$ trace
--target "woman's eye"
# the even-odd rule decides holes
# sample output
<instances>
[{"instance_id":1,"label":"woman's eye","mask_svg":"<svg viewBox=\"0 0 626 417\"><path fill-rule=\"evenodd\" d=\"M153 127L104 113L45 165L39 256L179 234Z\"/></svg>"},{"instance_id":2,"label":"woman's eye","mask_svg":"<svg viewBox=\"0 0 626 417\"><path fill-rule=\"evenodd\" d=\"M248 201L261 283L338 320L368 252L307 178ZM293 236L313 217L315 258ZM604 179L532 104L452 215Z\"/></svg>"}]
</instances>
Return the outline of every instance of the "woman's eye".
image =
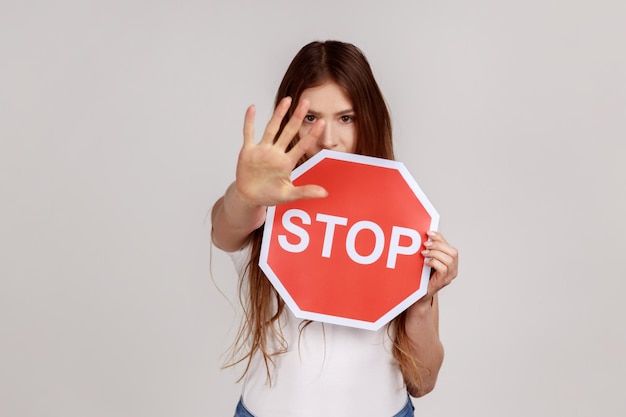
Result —
<instances>
[{"instance_id":1,"label":"woman's eye","mask_svg":"<svg viewBox=\"0 0 626 417\"><path fill-rule=\"evenodd\" d=\"M344 115L343 117L342 115L340 120L345 123L349 123L349 122L353 121L353 116L348 115Z\"/></svg>"},{"instance_id":2,"label":"woman's eye","mask_svg":"<svg viewBox=\"0 0 626 417\"><path fill-rule=\"evenodd\" d=\"M316 118L314 115L306 115L304 119L307 122L311 123L315 122Z\"/></svg>"}]
</instances>

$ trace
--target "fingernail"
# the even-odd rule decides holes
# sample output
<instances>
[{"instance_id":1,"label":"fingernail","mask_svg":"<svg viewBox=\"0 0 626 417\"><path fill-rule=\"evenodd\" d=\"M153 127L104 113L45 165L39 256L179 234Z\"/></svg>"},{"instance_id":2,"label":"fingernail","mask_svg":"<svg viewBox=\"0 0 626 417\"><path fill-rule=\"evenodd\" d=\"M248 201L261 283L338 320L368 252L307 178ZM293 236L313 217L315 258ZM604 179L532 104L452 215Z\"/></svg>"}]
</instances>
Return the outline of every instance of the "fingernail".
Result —
<instances>
[{"instance_id":1,"label":"fingernail","mask_svg":"<svg viewBox=\"0 0 626 417\"><path fill-rule=\"evenodd\" d=\"M424 246L427 247L428 247L432 246L433 242L429 241L425 241L427 242L424 242Z\"/></svg>"},{"instance_id":2,"label":"fingernail","mask_svg":"<svg viewBox=\"0 0 626 417\"><path fill-rule=\"evenodd\" d=\"M425 256L429 254L430 252L429 250L425 250L420 253L424 256Z\"/></svg>"}]
</instances>

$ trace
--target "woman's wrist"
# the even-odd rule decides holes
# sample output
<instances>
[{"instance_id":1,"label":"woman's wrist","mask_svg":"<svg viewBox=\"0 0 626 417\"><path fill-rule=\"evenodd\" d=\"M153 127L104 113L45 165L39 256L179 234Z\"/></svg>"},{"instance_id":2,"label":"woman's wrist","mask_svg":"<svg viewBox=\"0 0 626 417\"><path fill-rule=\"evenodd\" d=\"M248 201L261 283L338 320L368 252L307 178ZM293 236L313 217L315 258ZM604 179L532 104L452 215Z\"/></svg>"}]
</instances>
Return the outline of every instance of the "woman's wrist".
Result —
<instances>
[{"instance_id":1,"label":"woman's wrist","mask_svg":"<svg viewBox=\"0 0 626 417\"><path fill-rule=\"evenodd\" d=\"M411 319L416 319L425 318L429 317L432 313L434 301L434 296L424 296L413 304L410 308L409 312L408 312Z\"/></svg>"},{"instance_id":2,"label":"woman's wrist","mask_svg":"<svg viewBox=\"0 0 626 417\"><path fill-rule=\"evenodd\" d=\"M225 194L224 203L224 212L230 224L237 228L254 230L261 226L265 221L266 207L257 205L249 201L241 191L237 187L236 183L232 183Z\"/></svg>"}]
</instances>

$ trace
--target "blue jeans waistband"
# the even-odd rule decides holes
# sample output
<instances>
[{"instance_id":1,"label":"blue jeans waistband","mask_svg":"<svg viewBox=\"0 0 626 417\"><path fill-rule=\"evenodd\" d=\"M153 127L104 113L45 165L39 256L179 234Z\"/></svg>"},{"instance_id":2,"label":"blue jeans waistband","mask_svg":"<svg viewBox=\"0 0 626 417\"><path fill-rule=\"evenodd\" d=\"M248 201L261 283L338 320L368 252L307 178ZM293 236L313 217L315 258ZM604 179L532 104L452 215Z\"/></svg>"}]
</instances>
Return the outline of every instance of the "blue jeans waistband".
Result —
<instances>
[{"instance_id":1,"label":"blue jeans waistband","mask_svg":"<svg viewBox=\"0 0 626 417\"><path fill-rule=\"evenodd\" d=\"M414 417L414 407L411 401L410 396L402 410L392 417ZM234 417L256 417L246 409L241 399L240 399L237 405Z\"/></svg>"}]
</instances>

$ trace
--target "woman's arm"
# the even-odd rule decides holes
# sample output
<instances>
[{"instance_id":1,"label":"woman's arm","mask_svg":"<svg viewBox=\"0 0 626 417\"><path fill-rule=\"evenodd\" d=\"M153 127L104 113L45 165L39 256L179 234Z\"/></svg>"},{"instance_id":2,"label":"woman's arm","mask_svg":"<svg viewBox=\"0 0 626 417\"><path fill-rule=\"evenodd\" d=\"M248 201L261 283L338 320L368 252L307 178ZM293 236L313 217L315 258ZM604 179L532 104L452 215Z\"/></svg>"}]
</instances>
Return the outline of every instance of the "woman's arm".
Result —
<instances>
[{"instance_id":1,"label":"woman's arm","mask_svg":"<svg viewBox=\"0 0 626 417\"><path fill-rule=\"evenodd\" d=\"M423 365L426 371L421 373L422 379L422 387L410 386L407 387L410 394L414 397L419 397L427 394L434 389L440 368L442 364L444 355L443 346L439 338L438 323L438 298L435 294L431 300L418 301L408 309L405 325L408 338L410 342L411 352L415 358Z\"/></svg>"},{"instance_id":2,"label":"woman's arm","mask_svg":"<svg viewBox=\"0 0 626 417\"><path fill-rule=\"evenodd\" d=\"M422 376L422 388L410 386L408 388L410 394L415 397L423 396L433 390L443 361L444 351L439 336L439 306L437 293L444 287L450 284L457 275L458 271L458 251L447 243L441 234L437 232L428 232L430 240L423 245L427 248L421 253L427 258L426 265L431 266L434 272L430 277L427 294L408 309L405 327L413 356L428 370Z\"/></svg>"},{"instance_id":3,"label":"woman's arm","mask_svg":"<svg viewBox=\"0 0 626 417\"><path fill-rule=\"evenodd\" d=\"M259 143L254 142L254 123L255 109L252 105L247 110L244 123L244 143L239 155L235 182L229 186L224 196L217 200L212 210L212 239L216 246L227 251L234 251L244 246L252 232L263 224L265 220L266 207L304 198L317 198L324 197L328 194L322 187L311 185L295 187L290 180L291 172L306 151L318 138L324 127L324 120L317 121L305 136L290 150L286 151L288 145L296 135L308 111L309 103L305 100L299 103L280 136L276 139L281 123L291 104L291 98L284 98L277 106L269 122Z\"/></svg>"},{"instance_id":4,"label":"woman's arm","mask_svg":"<svg viewBox=\"0 0 626 417\"><path fill-rule=\"evenodd\" d=\"M263 224L265 220L266 208L263 206L256 206L248 203L244 198L237 190L236 183L232 183L226 191L223 197L219 198L213 206L211 215L212 221L212 240L217 247L228 252L236 251L245 245L251 233Z\"/></svg>"}]
</instances>

